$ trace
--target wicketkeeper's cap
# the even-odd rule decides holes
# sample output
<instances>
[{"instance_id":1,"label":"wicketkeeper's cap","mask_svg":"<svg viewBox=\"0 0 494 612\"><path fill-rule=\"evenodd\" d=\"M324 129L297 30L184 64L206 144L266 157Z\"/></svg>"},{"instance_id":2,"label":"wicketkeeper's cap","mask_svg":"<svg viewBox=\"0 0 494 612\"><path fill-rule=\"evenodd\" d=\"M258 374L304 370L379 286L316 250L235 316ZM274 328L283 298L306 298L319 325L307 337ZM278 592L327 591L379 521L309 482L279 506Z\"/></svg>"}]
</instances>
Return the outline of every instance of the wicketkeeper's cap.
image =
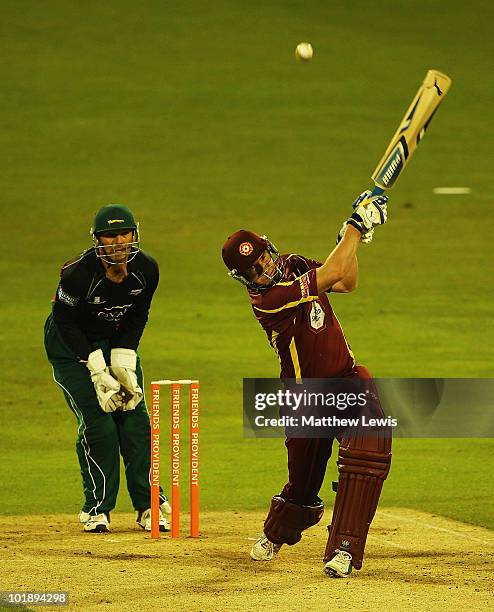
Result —
<instances>
[{"instance_id":1,"label":"wicketkeeper's cap","mask_svg":"<svg viewBox=\"0 0 494 612\"><path fill-rule=\"evenodd\" d=\"M269 243L267 239L247 230L239 230L229 237L223 246L222 251L222 256L225 264L230 271L235 269L238 273L242 274L248 269L252 267L254 263L259 257L268 247Z\"/></svg>"},{"instance_id":2,"label":"wicketkeeper's cap","mask_svg":"<svg viewBox=\"0 0 494 612\"><path fill-rule=\"evenodd\" d=\"M104 206L97 212L93 222L92 231L93 235L96 236L112 231L131 230L137 230L137 225L133 215L129 208L123 205L117 204L109 204Z\"/></svg>"}]
</instances>

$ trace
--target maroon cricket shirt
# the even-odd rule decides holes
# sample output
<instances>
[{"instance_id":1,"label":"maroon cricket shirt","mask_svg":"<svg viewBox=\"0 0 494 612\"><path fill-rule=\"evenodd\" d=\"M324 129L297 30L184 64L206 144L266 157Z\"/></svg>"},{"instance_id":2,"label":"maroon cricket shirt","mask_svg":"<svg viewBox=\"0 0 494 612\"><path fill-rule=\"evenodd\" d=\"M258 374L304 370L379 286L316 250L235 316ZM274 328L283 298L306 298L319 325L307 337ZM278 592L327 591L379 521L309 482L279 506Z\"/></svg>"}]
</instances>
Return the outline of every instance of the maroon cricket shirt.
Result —
<instances>
[{"instance_id":1,"label":"maroon cricket shirt","mask_svg":"<svg viewBox=\"0 0 494 612\"><path fill-rule=\"evenodd\" d=\"M320 267L322 263L294 254L281 256L284 263L284 272L282 280L265 291L248 290L253 310L256 317L266 332L269 341L279 357L281 365L281 378L305 378L346 377L356 373L355 361L340 324L333 311L326 294L318 295L316 276L316 268Z\"/></svg>"}]
</instances>

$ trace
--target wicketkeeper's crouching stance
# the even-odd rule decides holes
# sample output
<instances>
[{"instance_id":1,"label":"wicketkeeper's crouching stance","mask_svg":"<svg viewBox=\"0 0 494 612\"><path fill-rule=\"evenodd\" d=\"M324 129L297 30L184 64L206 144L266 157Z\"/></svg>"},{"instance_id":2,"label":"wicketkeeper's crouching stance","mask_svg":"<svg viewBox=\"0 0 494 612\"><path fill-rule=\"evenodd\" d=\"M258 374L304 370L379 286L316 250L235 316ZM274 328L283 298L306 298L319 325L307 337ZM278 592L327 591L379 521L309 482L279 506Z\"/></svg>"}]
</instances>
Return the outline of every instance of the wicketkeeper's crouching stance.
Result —
<instances>
[{"instance_id":1,"label":"wicketkeeper's crouching stance","mask_svg":"<svg viewBox=\"0 0 494 612\"><path fill-rule=\"evenodd\" d=\"M375 227L384 223L387 217L386 196L372 197L370 192L364 192L353 205L354 211L340 231L337 245L323 264L299 255L280 255L268 239L242 229L229 237L223 247L222 254L230 275L247 286L254 313L265 331L280 360L282 379L372 377L365 367L357 365L326 294L330 292L348 293L356 288L358 273L356 253L360 242L370 243ZM338 463L339 479L329 536L324 556L324 571L331 577L347 577L353 569L361 569L367 533L377 507L383 483L389 471L391 459L391 439L389 431L381 430L372 436L349 435L340 440ZM289 480L279 495L273 497L262 535L251 549L252 560L271 561L284 544L293 545L300 541L302 532L320 521L324 510L323 502L318 496L323 481L333 442L331 438L287 438ZM375 416L383 416L377 395L371 408Z\"/></svg>"},{"instance_id":2,"label":"wicketkeeper's crouching stance","mask_svg":"<svg viewBox=\"0 0 494 612\"><path fill-rule=\"evenodd\" d=\"M121 453L125 465L127 485L137 516L137 522L144 530L150 530L150 424L143 393L143 376L137 349L147 320L152 298L158 283L159 271L157 262L140 249L138 227L130 210L122 205L108 205L100 209L95 218L92 230L94 246L63 266L59 285L53 303L52 312L45 323L45 348L53 369L53 374L78 422L77 452L81 471L85 499L79 518L86 532L109 532L110 513L115 506L119 486ZM166 497L161 494L160 530L169 530L167 515L170 509Z\"/></svg>"}]
</instances>

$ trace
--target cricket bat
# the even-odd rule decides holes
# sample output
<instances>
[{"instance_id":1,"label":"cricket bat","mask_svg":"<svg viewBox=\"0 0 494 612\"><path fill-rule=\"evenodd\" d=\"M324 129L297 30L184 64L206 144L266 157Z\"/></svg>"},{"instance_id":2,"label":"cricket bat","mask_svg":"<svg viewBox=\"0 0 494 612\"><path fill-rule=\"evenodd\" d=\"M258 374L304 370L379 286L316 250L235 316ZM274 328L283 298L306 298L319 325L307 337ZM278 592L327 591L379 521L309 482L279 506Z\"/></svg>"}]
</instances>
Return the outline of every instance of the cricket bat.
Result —
<instances>
[{"instance_id":1,"label":"cricket bat","mask_svg":"<svg viewBox=\"0 0 494 612\"><path fill-rule=\"evenodd\" d=\"M437 109L450 88L452 81L448 76L436 70L431 69L427 73L424 80L416 94L397 130L372 175L375 187L371 195L381 195L384 191L392 188L421 140Z\"/></svg>"}]
</instances>

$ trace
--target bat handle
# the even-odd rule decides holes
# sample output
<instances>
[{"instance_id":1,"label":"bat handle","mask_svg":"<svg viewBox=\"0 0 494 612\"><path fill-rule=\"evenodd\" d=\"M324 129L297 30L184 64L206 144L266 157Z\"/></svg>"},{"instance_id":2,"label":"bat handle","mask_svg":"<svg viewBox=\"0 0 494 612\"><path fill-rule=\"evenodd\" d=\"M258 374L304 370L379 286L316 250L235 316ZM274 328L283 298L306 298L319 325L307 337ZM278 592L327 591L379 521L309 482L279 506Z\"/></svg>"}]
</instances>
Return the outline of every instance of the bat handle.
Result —
<instances>
[{"instance_id":1,"label":"bat handle","mask_svg":"<svg viewBox=\"0 0 494 612\"><path fill-rule=\"evenodd\" d=\"M371 197L376 196L382 195L383 194L385 190L380 187L376 185L375 186L373 190L372 189Z\"/></svg>"}]
</instances>

